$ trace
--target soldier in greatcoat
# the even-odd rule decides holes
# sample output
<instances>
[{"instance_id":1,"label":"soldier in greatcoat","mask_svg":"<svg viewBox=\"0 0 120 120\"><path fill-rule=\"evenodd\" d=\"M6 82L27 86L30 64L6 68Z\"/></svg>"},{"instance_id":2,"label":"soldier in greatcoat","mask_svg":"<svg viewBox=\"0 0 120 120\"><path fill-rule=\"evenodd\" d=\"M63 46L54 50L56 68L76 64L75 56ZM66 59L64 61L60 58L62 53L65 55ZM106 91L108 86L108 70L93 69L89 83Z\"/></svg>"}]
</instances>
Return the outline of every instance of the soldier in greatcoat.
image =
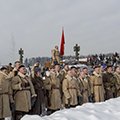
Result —
<instances>
[{"instance_id":1,"label":"soldier in greatcoat","mask_svg":"<svg viewBox=\"0 0 120 120\"><path fill-rule=\"evenodd\" d=\"M35 114L40 115L42 116L46 114L46 92L45 87L43 81L43 79L39 76L41 75L41 71L39 67L35 67L34 70L34 74L35 74L33 78L31 75L31 80L33 84L35 91L35 92L37 95L36 100L34 104L32 106L31 114Z\"/></svg>"},{"instance_id":2,"label":"soldier in greatcoat","mask_svg":"<svg viewBox=\"0 0 120 120\"><path fill-rule=\"evenodd\" d=\"M113 73L113 70L112 65L107 65L106 72L107 73L104 73L102 77L103 77L103 83L105 90L105 100L107 100L111 98L115 98L116 96L116 79Z\"/></svg>"},{"instance_id":3,"label":"soldier in greatcoat","mask_svg":"<svg viewBox=\"0 0 120 120\"><path fill-rule=\"evenodd\" d=\"M50 82L50 87L51 89L49 93L50 93L49 98L50 96L50 101L49 99L50 105L48 106L49 112L50 110L52 114L54 112L61 109L62 102L61 99L61 77L60 70L60 66L61 65L57 64L54 66L54 70L50 72L50 80L49 78Z\"/></svg>"},{"instance_id":4,"label":"soldier in greatcoat","mask_svg":"<svg viewBox=\"0 0 120 120\"><path fill-rule=\"evenodd\" d=\"M85 73L82 71L81 70L78 80L80 91L82 95L83 101L81 102L85 103L89 102L89 96L91 95L91 91L88 80L85 76Z\"/></svg>"},{"instance_id":5,"label":"soldier in greatcoat","mask_svg":"<svg viewBox=\"0 0 120 120\"><path fill-rule=\"evenodd\" d=\"M49 108L51 105L51 100L50 102L51 94L51 81L50 70L48 70L45 72L45 76L43 80L44 85L46 92L46 103L47 113L48 115L51 114L51 110Z\"/></svg>"},{"instance_id":6,"label":"soldier in greatcoat","mask_svg":"<svg viewBox=\"0 0 120 120\"><path fill-rule=\"evenodd\" d=\"M9 79L10 83L11 84L12 78L15 77L18 74L18 69L21 64L20 61L15 61L13 70L9 72L9 74L8 74L8 79ZM12 104L11 104L12 118L11 118L12 120L16 120L15 116L16 114L15 114L15 103L14 102L12 102ZM14 101L14 98L13 98L13 90L12 87L11 87L11 94L12 94L11 99L12 99L12 101ZM11 86L11 85L10 86Z\"/></svg>"},{"instance_id":7,"label":"soldier in greatcoat","mask_svg":"<svg viewBox=\"0 0 120 120\"><path fill-rule=\"evenodd\" d=\"M116 66L115 69L114 75L116 79L116 96L119 97L120 95L120 66Z\"/></svg>"},{"instance_id":8,"label":"soldier in greatcoat","mask_svg":"<svg viewBox=\"0 0 120 120\"><path fill-rule=\"evenodd\" d=\"M85 79L87 79L89 87L89 102L92 102L91 89L91 79L88 71L88 67L83 67L82 71L85 75Z\"/></svg>"},{"instance_id":9,"label":"soldier in greatcoat","mask_svg":"<svg viewBox=\"0 0 120 120\"><path fill-rule=\"evenodd\" d=\"M0 120L5 120L3 119L7 117L11 117L10 103L11 104L13 102L11 98L12 94L11 95L11 90L10 81L6 78L8 77L7 74L7 68L3 67L2 67L0 71Z\"/></svg>"},{"instance_id":10,"label":"soldier in greatcoat","mask_svg":"<svg viewBox=\"0 0 120 120\"><path fill-rule=\"evenodd\" d=\"M81 95L79 89L76 77L77 71L77 70L74 66L70 68L68 72L68 73L63 81L62 86L63 93L63 97L64 103L66 108L73 107L77 106L78 104L78 98L77 100L78 96L80 96Z\"/></svg>"},{"instance_id":11,"label":"soldier in greatcoat","mask_svg":"<svg viewBox=\"0 0 120 120\"><path fill-rule=\"evenodd\" d=\"M104 101L104 92L105 94L103 83L102 77L100 73L100 66L99 65L95 65L93 75L92 73L91 80L91 93L93 97L93 101L96 102L100 102Z\"/></svg>"},{"instance_id":12,"label":"soldier in greatcoat","mask_svg":"<svg viewBox=\"0 0 120 120\"><path fill-rule=\"evenodd\" d=\"M22 116L29 112L31 109L31 103L34 97L36 97L35 91L33 85L31 81L28 77L27 75L26 77L26 69L24 65L20 65L18 69L18 75L12 78L12 88L14 91L14 98L15 104L16 116L16 120L20 120Z\"/></svg>"},{"instance_id":13,"label":"soldier in greatcoat","mask_svg":"<svg viewBox=\"0 0 120 120\"><path fill-rule=\"evenodd\" d=\"M69 65L66 63L63 68L60 72L62 76L62 82L65 78L65 76L66 76L69 69Z\"/></svg>"}]
</instances>

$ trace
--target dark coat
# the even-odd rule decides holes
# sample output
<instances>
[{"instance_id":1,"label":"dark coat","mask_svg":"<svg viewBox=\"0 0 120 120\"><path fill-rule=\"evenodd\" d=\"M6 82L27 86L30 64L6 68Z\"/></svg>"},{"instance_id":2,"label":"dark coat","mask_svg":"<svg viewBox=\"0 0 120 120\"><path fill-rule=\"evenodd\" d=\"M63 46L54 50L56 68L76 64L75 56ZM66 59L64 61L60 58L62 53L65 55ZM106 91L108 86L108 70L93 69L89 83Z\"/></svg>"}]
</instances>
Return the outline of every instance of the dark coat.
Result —
<instances>
[{"instance_id":1,"label":"dark coat","mask_svg":"<svg viewBox=\"0 0 120 120\"><path fill-rule=\"evenodd\" d=\"M108 73L104 73L103 76L103 83L105 90L105 99L107 100L116 96L113 95L115 94L116 86L115 88L116 79L114 75L115 74L110 73L106 72Z\"/></svg>"},{"instance_id":2,"label":"dark coat","mask_svg":"<svg viewBox=\"0 0 120 120\"><path fill-rule=\"evenodd\" d=\"M34 77L36 78L32 78L32 82L35 90L35 92L37 95L37 97L35 103L32 108L31 112L32 114L36 114L40 115L45 113L46 101L45 93L46 95L45 90L44 84L42 78L38 77Z\"/></svg>"}]
</instances>

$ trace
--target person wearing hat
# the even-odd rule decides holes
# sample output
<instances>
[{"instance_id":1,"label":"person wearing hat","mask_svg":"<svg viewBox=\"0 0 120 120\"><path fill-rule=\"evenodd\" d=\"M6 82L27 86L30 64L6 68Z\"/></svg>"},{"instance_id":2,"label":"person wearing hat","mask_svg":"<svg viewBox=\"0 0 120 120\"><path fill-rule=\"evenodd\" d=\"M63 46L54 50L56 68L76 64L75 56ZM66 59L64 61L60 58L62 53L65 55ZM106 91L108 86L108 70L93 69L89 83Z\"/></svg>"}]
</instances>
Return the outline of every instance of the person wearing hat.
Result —
<instances>
[{"instance_id":1,"label":"person wearing hat","mask_svg":"<svg viewBox=\"0 0 120 120\"><path fill-rule=\"evenodd\" d=\"M45 115L46 110L45 112L46 104L46 92L45 87L43 81L44 80L40 77L41 75L41 69L40 68L36 66L34 69L34 79L31 75L31 80L33 84L35 91L35 92L37 95L36 100L32 107L32 109L30 113L33 114L41 115L41 116Z\"/></svg>"},{"instance_id":2,"label":"person wearing hat","mask_svg":"<svg viewBox=\"0 0 120 120\"><path fill-rule=\"evenodd\" d=\"M60 53L58 49L58 48L57 44L54 49L51 51L52 55L52 64L54 64L59 63L60 65Z\"/></svg>"},{"instance_id":3,"label":"person wearing hat","mask_svg":"<svg viewBox=\"0 0 120 120\"><path fill-rule=\"evenodd\" d=\"M91 76L91 90L92 98L94 102L100 102L104 101L104 89L102 77L100 73L100 66L99 65L95 65L94 67L94 71L92 75Z\"/></svg>"},{"instance_id":4,"label":"person wearing hat","mask_svg":"<svg viewBox=\"0 0 120 120\"><path fill-rule=\"evenodd\" d=\"M91 93L91 81L90 76L88 72L88 68L87 67L83 67L80 73L81 73L79 77L79 78L81 81L83 88L83 92L82 93L84 97L85 95L86 100L83 100L84 104L86 102L92 102Z\"/></svg>"},{"instance_id":5,"label":"person wearing hat","mask_svg":"<svg viewBox=\"0 0 120 120\"><path fill-rule=\"evenodd\" d=\"M103 79L103 83L105 90L105 100L107 100L111 98L115 98L116 96L116 79L113 73L113 66L109 64L108 64L106 68L106 73L103 73L103 77L102 75Z\"/></svg>"},{"instance_id":6,"label":"person wearing hat","mask_svg":"<svg viewBox=\"0 0 120 120\"><path fill-rule=\"evenodd\" d=\"M63 99L65 107L66 108L74 107L78 105L78 96L81 96L77 80L76 78L77 70L75 66L72 66L68 71L68 72L64 80L63 79L62 87L63 95Z\"/></svg>"},{"instance_id":7,"label":"person wearing hat","mask_svg":"<svg viewBox=\"0 0 120 120\"><path fill-rule=\"evenodd\" d=\"M13 93L14 97L15 105L16 116L15 120L19 120L27 113L31 110L31 102L32 102L31 100L32 98L38 96L35 93L34 87L31 81L27 75L26 77L26 69L24 65L20 65L18 69L18 74L14 77L12 79L12 88L14 91L13 90L14 94Z\"/></svg>"},{"instance_id":8,"label":"person wearing hat","mask_svg":"<svg viewBox=\"0 0 120 120\"><path fill-rule=\"evenodd\" d=\"M11 117L11 114L10 103L14 102L12 101L11 100L11 96L12 96L11 92L10 81L8 79L8 75L6 74L7 72L7 68L3 66L0 70L0 120L3 120L7 117Z\"/></svg>"},{"instance_id":9,"label":"person wearing hat","mask_svg":"<svg viewBox=\"0 0 120 120\"><path fill-rule=\"evenodd\" d=\"M115 70L114 75L116 79L116 97L119 97L120 95L120 66L115 66L114 70L114 72Z\"/></svg>"},{"instance_id":10,"label":"person wearing hat","mask_svg":"<svg viewBox=\"0 0 120 120\"><path fill-rule=\"evenodd\" d=\"M61 97L61 77L60 70L60 66L57 62L57 64L55 64L53 69L54 70L50 71L50 77L49 81L50 79L51 90L48 92L52 94L49 95L50 97L49 103L50 103L48 107L48 112L51 112L52 113L56 111L61 109L62 102Z\"/></svg>"},{"instance_id":11,"label":"person wearing hat","mask_svg":"<svg viewBox=\"0 0 120 120\"><path fill-rule=\"evenodd\" d=\"M18 69L21 64L20 65L20 61L15 61L13 70L11 71L10 72L8 75L9 78L11 78L17 75L18 73Z\"/></svg>"},{"instance_id":12,"label":"person wearing hat","mask_svg":"<svg viewBox=\"0 0 120 120\"><path fill-rule=\"evenodd\" d=\"M62 83L63 79L65 79L65 75L66 76L69 69L69 65L67 64L66 63L63 67L63 68L60 72L62 76L62 81L61 81Z\"/></svg>"},{"instance_id":13,"label":"person wearing hat","mask_svg":"<svg viewBox=\"0 0 120 120\"><path fill-rule=\"evenodd\" d=\"M61 69L60 73L62 77L61 79L61 83L62 85L62 81L65 79L65 75L66 76L69 69L69 65L66 63L65 65L64 63L63 69Z\"/></svg>"},{"instance_id":14,"label":"person wearing hat","mask_svg":"<svg viewBox=\"0 0 120 120\"><path fill-rule=\"evenodd\" d=\"M78 79L77 78L78 82L79 88L82 95L82 98L80 99L78 99L79 105L84 104L82 103L86 103L90 100L88 100L89 94L89 86L88 81L85 77L85 75L83 71L80 71L80 73Z\"/></svg>"},{"instance_id":15,"label":"person wearing hat","mask_svg":"<svg viewBox=\"0 0 120 120\"><path fill-rule=\"evenodd\" d=\"M10 71L8 75L8 79L9 79L11 85L12 78L16 76L18 73L18 69L21 64L20 61L15 61L14 65L14 69L13 67L12 71ZM10 119L15 120L15 107L14 102L13 102L11 104L12 118ZM11 95L12 102L13 101L14 101L13 94L13 89L11 88L12 97Z\"/></svg>"}]
</instances>

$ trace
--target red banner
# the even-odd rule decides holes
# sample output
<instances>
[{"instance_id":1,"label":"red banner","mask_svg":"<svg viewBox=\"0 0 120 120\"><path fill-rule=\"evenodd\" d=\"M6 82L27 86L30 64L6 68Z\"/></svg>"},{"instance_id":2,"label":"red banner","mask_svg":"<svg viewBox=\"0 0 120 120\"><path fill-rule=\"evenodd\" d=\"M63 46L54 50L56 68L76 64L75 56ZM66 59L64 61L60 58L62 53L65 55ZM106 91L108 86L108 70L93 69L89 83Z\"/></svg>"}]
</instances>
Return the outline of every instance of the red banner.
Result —
<instances>
[{"instance_id":1,"label":"red banner","mask_svg":"<svg viewBox=\"0 0 120 120\"><path fill-rule=\"evenodd\" d=\"M60 55L63 56L64 54L64 47L65 41L64 34L64 30L62 28L62 35L61 40L60 51Z\"/></svg>"}]
</instances>

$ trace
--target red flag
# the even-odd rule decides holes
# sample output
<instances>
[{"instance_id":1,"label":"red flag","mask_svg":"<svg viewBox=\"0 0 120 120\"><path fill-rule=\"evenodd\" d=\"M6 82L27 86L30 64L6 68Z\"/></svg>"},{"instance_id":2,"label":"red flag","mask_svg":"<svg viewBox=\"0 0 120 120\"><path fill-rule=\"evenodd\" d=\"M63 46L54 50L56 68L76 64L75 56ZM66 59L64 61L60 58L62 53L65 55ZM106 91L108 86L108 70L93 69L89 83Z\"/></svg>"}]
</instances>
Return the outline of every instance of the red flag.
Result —
<instances>
[{"instance_id":1,"label":"red flag","mask_svg":"<svg viewBox=\"0 0 120 120\"><path fill-rule=\"evenodd\" d=\"M60 51L60 55L63 56L64 54L64 47L65 41L64 34L64 30L62 28L62 35L61 40Z\"/></svg>"}]
</instances>

